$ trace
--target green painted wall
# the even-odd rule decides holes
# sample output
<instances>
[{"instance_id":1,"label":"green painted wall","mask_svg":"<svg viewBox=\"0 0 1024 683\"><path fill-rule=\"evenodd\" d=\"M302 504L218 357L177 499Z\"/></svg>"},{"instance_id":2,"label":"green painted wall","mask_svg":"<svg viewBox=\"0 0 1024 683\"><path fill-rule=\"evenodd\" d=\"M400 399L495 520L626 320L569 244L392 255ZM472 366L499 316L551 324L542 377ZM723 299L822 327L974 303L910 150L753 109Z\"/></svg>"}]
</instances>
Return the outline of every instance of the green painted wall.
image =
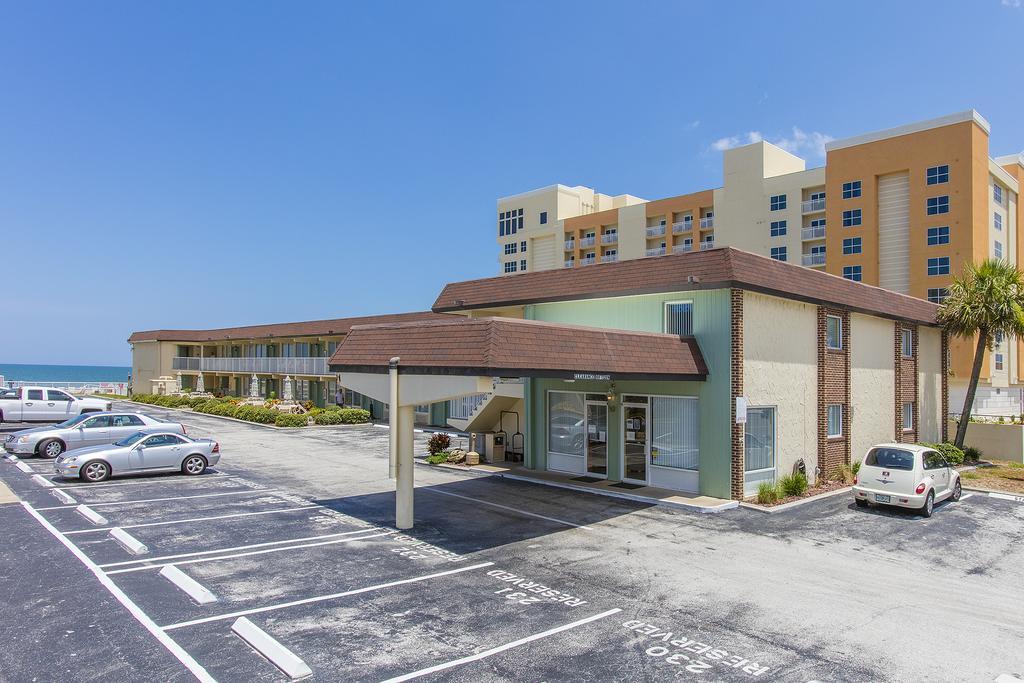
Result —
<instances>
[{"instance_id":1,"label":"green painted wall","mask_svg":"<svg viewBox=\"0 0 1024 683\"><path fill-rule=\"evenodd\" d=\"M448 409L449 405L447 401L431 404L430 410L429 425L437 427L447 427Z\"/></svg>"},{"instance_id":2,"label":"green painted wall","mask_svg":"<svg viewBox=\"0 0 1024 683\"><path fill-rule=\"evenodd\" d=\"M656 332L663 332L664 303L691 300L694 308L694 331L709 371L706 382L616 382L617 404L623 393L676 395L697 395L700 400L701 427L700 446L700 493L721 498L730 498L731 462L731 365L730 290L723 289L529 305L525 307L525 317L529 319L616 329ZM528 466L538 469L546 468L546 390L557 390L605 393L610 382L567 382L560 380L532 380L527 382L526 392L529 423ZM615 412L609 412L609 471L618 477L621 459L620 446L621 408L617 405Z\"/></svg>"}]
</instances>

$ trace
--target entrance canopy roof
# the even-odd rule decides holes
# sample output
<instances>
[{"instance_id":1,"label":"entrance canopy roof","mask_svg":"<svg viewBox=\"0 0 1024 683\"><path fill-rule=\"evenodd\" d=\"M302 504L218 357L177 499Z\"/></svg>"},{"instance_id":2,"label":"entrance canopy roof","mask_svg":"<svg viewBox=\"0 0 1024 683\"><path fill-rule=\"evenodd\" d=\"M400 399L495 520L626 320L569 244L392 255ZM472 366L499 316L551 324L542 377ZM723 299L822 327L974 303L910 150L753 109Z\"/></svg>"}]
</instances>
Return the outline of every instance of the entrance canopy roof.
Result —
<instances>
[{"instance_id":1,"label":"entrance canopy roof","mask_svg":"<svg viewBox=\"0 0 1024 683\"><path fill-rule=\"evenodd\" d=\"M387 371L390 358L400 357L399 372L403 374L471 375L493 377L545 377L571 379L604 379L705 380L709 373L695 338L664 334L604 329L506 318L468 318L452 315L450 320L431 320L422 322L355 326L329 361L331 371L345 373L382 373Z\"/></svg>"}]
</instances>

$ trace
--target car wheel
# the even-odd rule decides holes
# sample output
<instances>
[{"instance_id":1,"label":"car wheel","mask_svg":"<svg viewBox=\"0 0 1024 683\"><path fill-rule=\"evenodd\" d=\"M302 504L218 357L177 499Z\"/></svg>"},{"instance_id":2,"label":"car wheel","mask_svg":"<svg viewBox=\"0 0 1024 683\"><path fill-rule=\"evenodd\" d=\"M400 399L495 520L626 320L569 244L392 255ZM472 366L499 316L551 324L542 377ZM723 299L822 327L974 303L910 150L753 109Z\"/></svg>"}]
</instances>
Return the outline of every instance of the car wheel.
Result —
<instances>
[{"instance_id":1,"label":"car wheel","mask_svg":"<svg viewBox=\"0 0 1024 683\"><path fill-rule=\"evenodd\" d=\"M37 453L41 456L50 459L54 459L61 455L65 449L64 444L60 441L56 439L50 439L41 443L37 449Z\"/></svg>"},{"instance_id":2,"label":"car wheel","mask_svg":"<svg viewBox=\"0 0 1024 683\"><path fill-rule=\"evenodd\" d=\"M101 482L109 478L111 473L109 465L102 461L93 461L86 464L80 471L80 478L89 482Z\"/></svg>"},{"instance_id":3,"label":"car wheel","mask_svg":"<svg viewBox=\"0 0 1024 683\"><path fill-rule=\"evenodd\" d=\"M929 519L932 515L934 507L934 491L929 491L925 502L920 511L923 516Z\"/></svg>"},{"instance_id":4,"label":"car wheel","mask_svg":"<svg viewBox=\"0 0 1024 683\"><path fill-rule=\"evenodd\" d=\"M868 503L867 500L858 498L854 500L857 507L859 507L864 508L862 507L867 507Z\"/></svg>"},{"instance_id":5,"label":"car wheel","mask_svg":"<svg viewBox=\"0 0 1024 683\"><path fill-rule=\"evenodd\" d=\"M958 478L954 486L953 491L951 498L952 501L957 502L961 499L962 492L962 488L960 479Z\"/></svg>"},{"instance_id":6,"label":"car wheel","mask_svg":"<svg viewBox=\"0 0 1024 683\"><path fill-rule=\"evenodd\" d=\"M187 475L199 475L205 472L207 465L206 459L200 455L190 455L182 462L182 472Z\"/></svg>"}]
</instances>

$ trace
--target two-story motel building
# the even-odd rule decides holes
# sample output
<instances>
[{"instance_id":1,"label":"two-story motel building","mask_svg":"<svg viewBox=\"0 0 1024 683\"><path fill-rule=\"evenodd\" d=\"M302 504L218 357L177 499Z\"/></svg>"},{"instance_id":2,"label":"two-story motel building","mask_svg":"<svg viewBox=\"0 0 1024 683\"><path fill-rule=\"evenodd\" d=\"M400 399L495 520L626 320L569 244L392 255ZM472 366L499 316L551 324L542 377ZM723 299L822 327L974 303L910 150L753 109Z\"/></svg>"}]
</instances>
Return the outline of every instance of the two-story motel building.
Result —
<instances>
[{"instance_id":1,"label":"two-story motel building","mask_svg":"<svg viewBox=\"0 0 1024 683\"><path fill-rule=\"evenodd\" d=\"M1018 196L1024 177L1024 155L989 156L989 122L972 110L827 143L824 167L807 168L805 160L763 140L723 152L723 186L651 201L630 195L607 196L585 187L552 186L499 199L496 211L500 274L589 267L596 264L730 246L935 302L942 302L951 280L968 263L993 257L1019 264L1024 240L1019 228L1024 212ZM985 360L974 412L1006 415L1024 412L1021 394L1024 383L1022 340L1001 339ZM951 405L956 411L962 406L975 343L953 339L951 361Z\"/></svg>"},{"instance_id":2,"label":"two-story motel building","mask_svg":"<svg viewBox=\"0 0 1024 683\"><path fill-rule=\"evenodd\" d=\"M449 315L426 320L353 326L328 363L344 385L380 401L389 401L389 360L398 357L400 403L473 399L471 412L457 423L472 432L523 432L524 467L534 470L737 499L753 494L758 484L792 472L801 460L809 478L829 474L879 442L941 441L946 437L947 338L935 323L935 303L728 247L673 254L665 258L628 260L581 269L554 269L450 284L439 294L432 311Z\"/></svg>"}]
</instances>

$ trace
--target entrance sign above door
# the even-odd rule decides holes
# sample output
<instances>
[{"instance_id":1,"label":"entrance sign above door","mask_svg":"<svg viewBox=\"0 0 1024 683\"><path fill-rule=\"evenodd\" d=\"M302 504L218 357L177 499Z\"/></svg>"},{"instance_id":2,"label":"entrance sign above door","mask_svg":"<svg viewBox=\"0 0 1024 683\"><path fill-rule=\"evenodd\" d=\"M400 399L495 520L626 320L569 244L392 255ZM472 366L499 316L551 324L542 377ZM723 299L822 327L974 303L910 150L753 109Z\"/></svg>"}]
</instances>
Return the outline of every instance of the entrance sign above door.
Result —
<instances>
[{"instance_id":1,"label":"entrance sign above door","mask_svg":"<svg viewBox=\"0 0 1024 683\"><path fill-rule=\"evenodd\" d=\"M611 374L589 373L582 373L578 372L573 374L573 380L588 380L607 381L611 379Z\"/></svg>"}]
</instances>

